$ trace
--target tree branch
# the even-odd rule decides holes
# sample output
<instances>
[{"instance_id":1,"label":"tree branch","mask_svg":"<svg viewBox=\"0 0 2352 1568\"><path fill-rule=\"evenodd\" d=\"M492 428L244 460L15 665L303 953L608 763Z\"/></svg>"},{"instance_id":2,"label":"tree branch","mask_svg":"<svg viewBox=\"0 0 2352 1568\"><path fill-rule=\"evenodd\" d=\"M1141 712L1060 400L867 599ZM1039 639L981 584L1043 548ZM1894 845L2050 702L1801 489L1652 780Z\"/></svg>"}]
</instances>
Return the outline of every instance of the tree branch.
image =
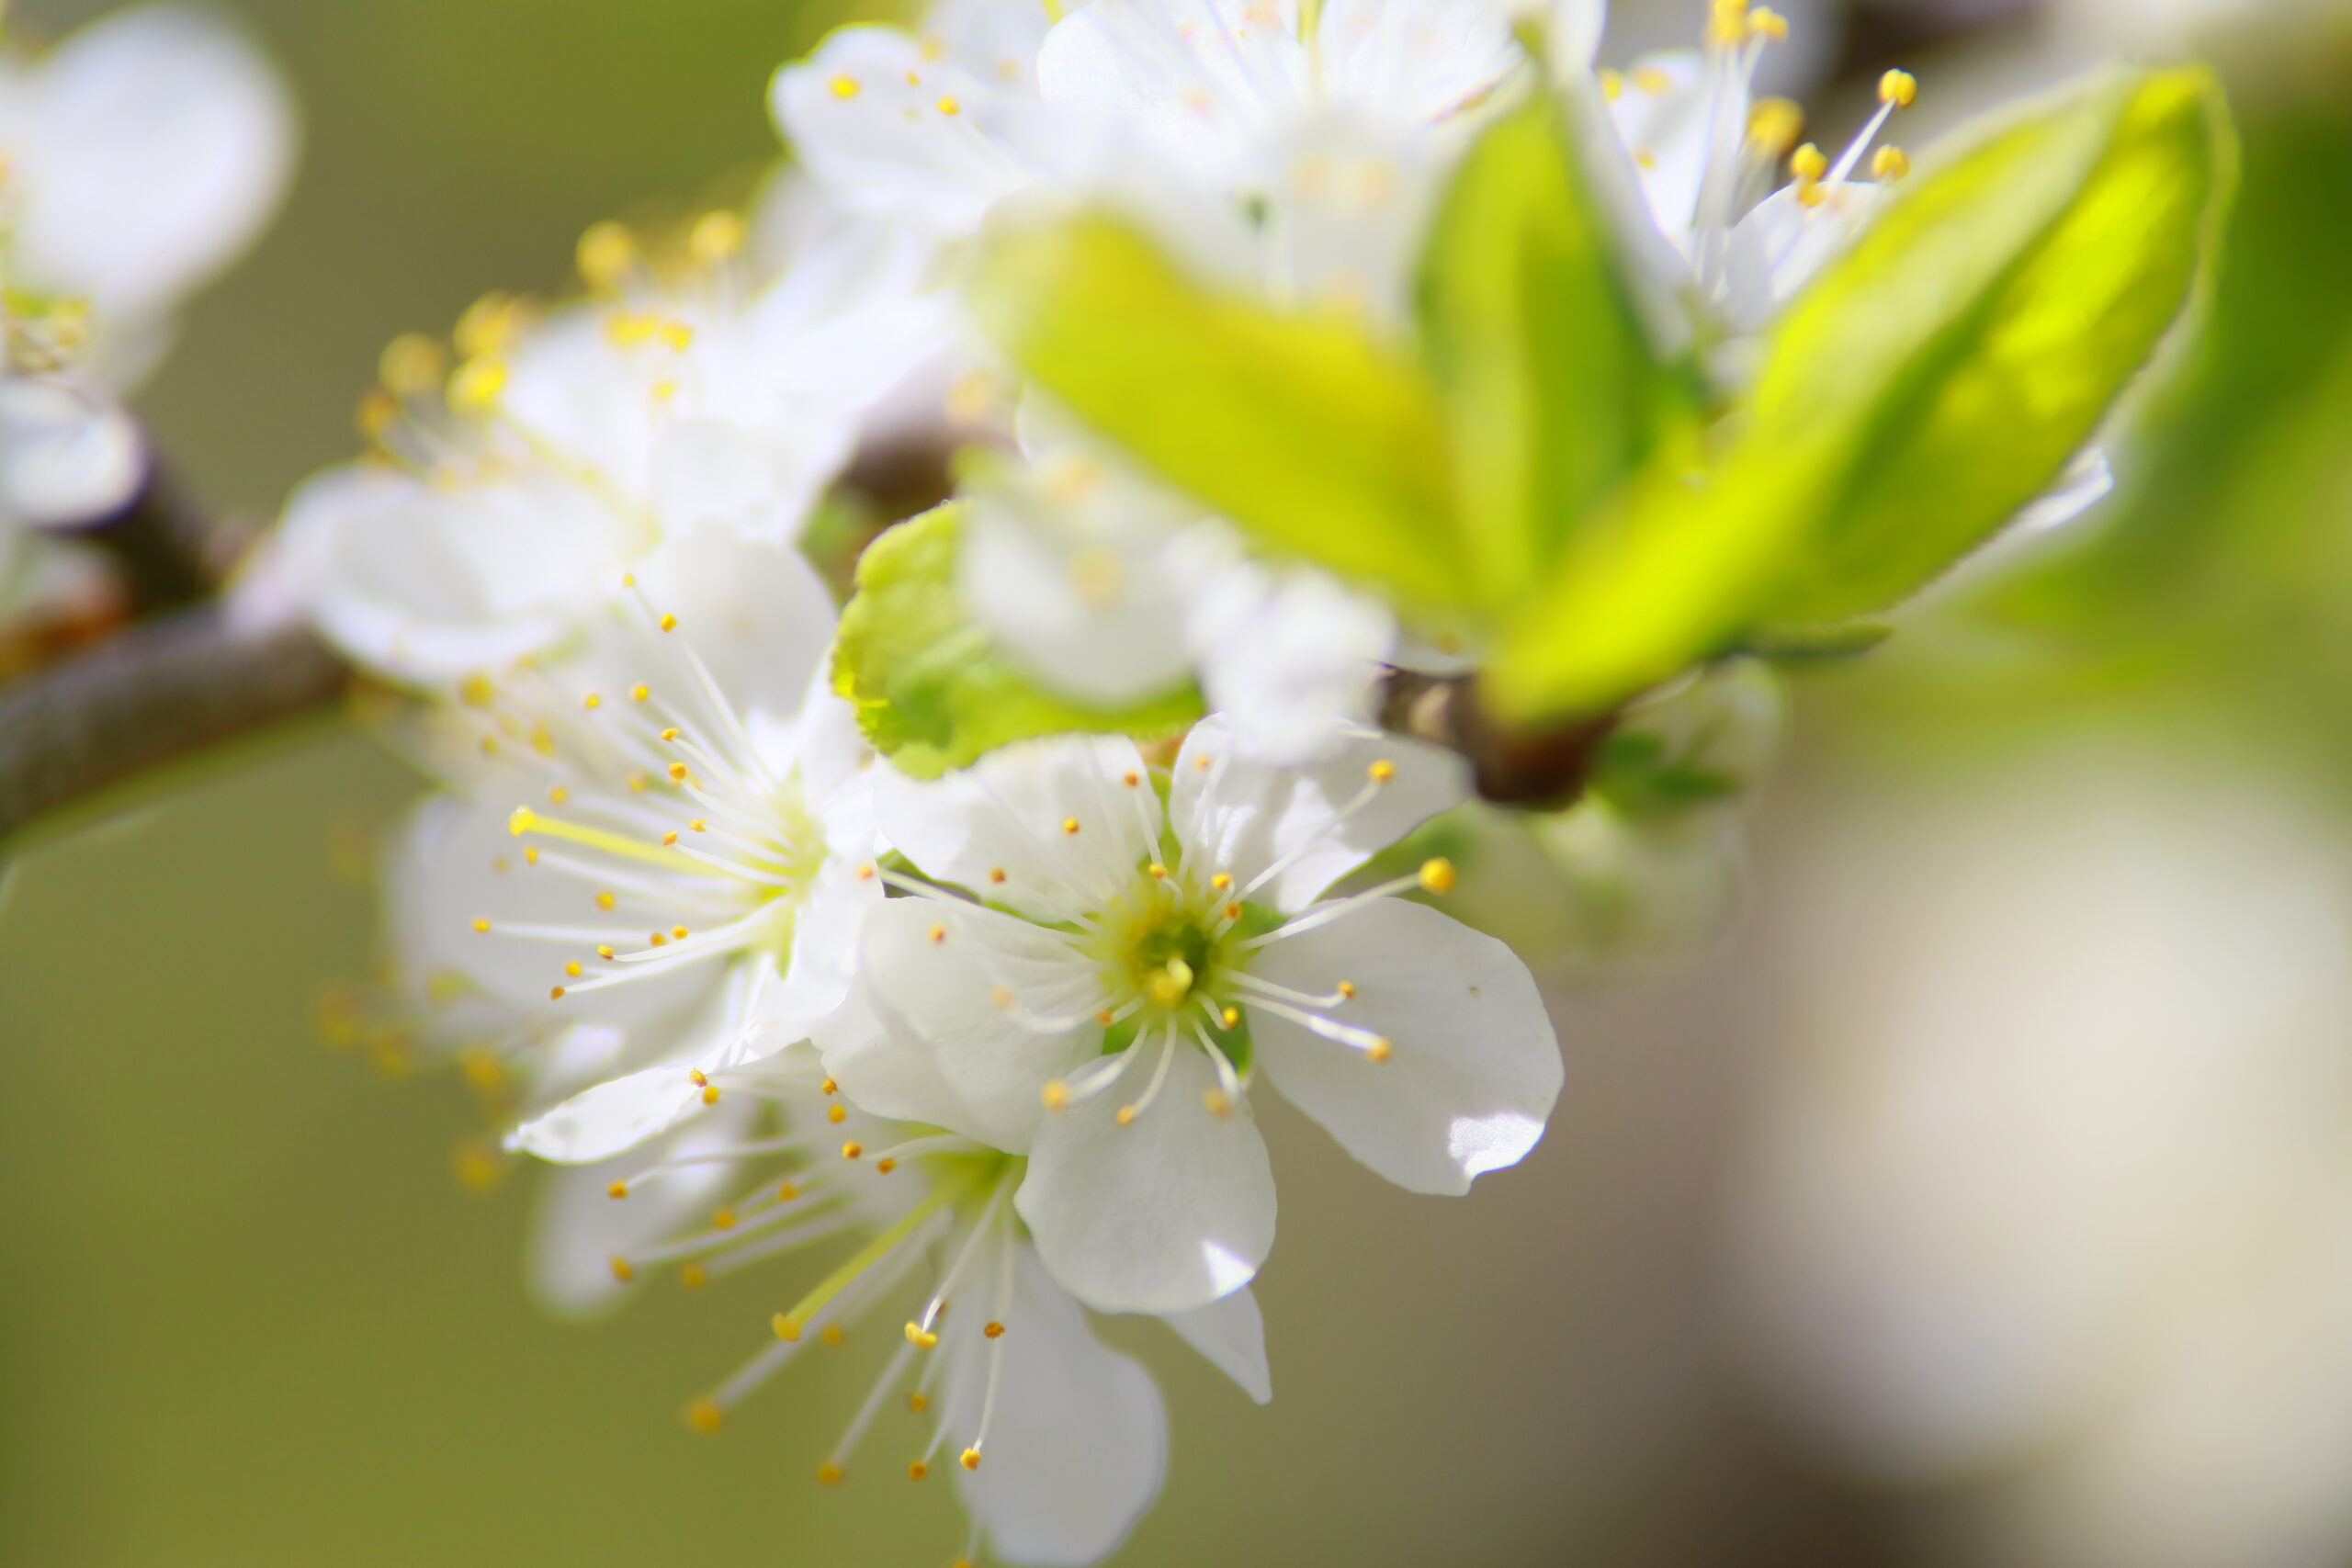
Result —
<instances>
[{"instance_id":1,"label":"tree branch","mask_svg":"<svg viewBox=\"0 0 2352 1568\"><path fill-rule=\"evenodd\" d=\"M1537 731L1515 730L1498 725L1480 703L1475 675L1436 676L1397 668L1387 676L1379 714L1384 728L1458 751L1472 763L1478 795L1495 804L1556 809L1571 806L1583 795L1600 748L1621 722L1617 712Z\"/></svg>"},{"instance_id":2,"label":"tree branch","mask_svg":"<svg viewBox=\"0 0 2352 1568\"><path fill-rule=\"evenodd\" d=\"M191 753L324 705L343 691L348 670L306 626L297 624L255 628L236 624L221 604L188 609L128 630L102 645L30 674L0 691L0 844L36 818Z\"/></svg>"}]
</instances>

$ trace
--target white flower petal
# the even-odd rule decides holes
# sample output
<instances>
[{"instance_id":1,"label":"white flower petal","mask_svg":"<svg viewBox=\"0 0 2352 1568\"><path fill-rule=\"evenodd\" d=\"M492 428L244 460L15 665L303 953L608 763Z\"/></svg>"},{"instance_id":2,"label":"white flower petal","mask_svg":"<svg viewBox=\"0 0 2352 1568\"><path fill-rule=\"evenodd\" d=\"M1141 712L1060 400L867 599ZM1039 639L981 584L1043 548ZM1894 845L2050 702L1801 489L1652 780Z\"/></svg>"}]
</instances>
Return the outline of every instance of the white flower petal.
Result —
<instances>
[{"instance_id":1,"label":"white flower petal","mask_svg":"<svg viewBox=\"0 0 2352 1568\"><path fill-rule=\"evenodd\" d=\"M645 615L632 600L623 600L624 623L638 641L667 642L671 635L692 648L739 715L796 716L829 657L837 615L831 594L808 561L791 544L747 539L717 526L684 530L634 570L648 602L657 611L675 615L675 634L658 634L647 626ZM635 671L615 670L611 677L618 686L649 676L641 657ZM668 678L672 685L692 684L682 666ZM673 704L692 699L688 690L665 694Z\"/></svg>"},{"instance_id":2,"label":"white flower petal","mask_svg":"<svg viewBox=\"0 0 2352 1568\"><path fill-rule=\"evenodd\" d=\"M276 207L292 166L296 129L291 100L273 70L237 26L210 10L174 5L128 9L81 29L8 87L25 96L14 115L10 186L28 194L12 234L17 280L92 299L101 314L130 318L164 312L242 253Z\"/></svg>"},{"instance_id":3,"label":"white flower petal","mask_svg":"<svg viewBox=\"0 0 2352 1568\"><path fill-rule=\"evenodd\" d=\"M1015 917L958 901L900 897L876 906L865 919L863 948L868 995L897 1045L927 1050L956 1101L937 1122L1009 1153L1025 1151L1043 1111L1042 1089L1098 1055L1103 1031L1093 1016L1102 1004L1101 978L1067 939Z\"/></svg>"},{"instance_id":4,"label":"white flower petal","mask_svg":"<svg viewBox=\"0 0 2352 1568\"><path fill-rule=\"evenodd\" d=\"M1715 82L1705 57L1694 51L1670 51L1642 56L1623 74L1622 91L1608 103L1609 116L1637 170L1640 187L1659 229L1679 246L1685 244L1695 219L1713 124L1711 115ZM1747 109L1745 94L1727 93L1720 113L1737 116L1736 123L1745 129Z\"/></svg>"},{"instance_id":5,"label":"white flower petal","mask_svg":"<svg viewBox=\"0 0 2352 1568\"><path fill-rule=\"evenodd\" d=\"M941 1070L936 1051L901 1023L887 1021L862 979L841 1007L814 1026L811 1036L828 1075L834 1078L850 1102L887 1118L949 1128L967 1118L969 1112Z\"/></svg>"},{"instance_id":6,"label":"white flower petal","mask_svg":"<svg viewBox=\"0 0 2352 1568\"><path fill-rule=\"evenodd\" d=\"M1363 729L1372 716L1375 689L1397 640L1394 615L1377 600L1353 592L1312 568L1263 568L1237 555L1225 566L1197 574L1187 628L1209 702L1260 760L1300 763L1334 752L1348 728Z\"/></svg>"},{"instance_id":7,"label":"white flower petal","mask_svg":"<svg viewBox=\"0 0 2352 1568\"><path fill-rule=\"evenodd\" d=\"M1278 0L1271 8L1258 0L1093 0L1054 25L1038 54L1038 90L1048 102L1085 105L1138 128L1158 149L1198 177L1219 182L1247 178L1258 149L1282 119L1308 102L1313 67L1297 38L1295 0Z\"/></svg>"},{"instance_id":8,"label":"white flower petal","mask_svg":"<svg viewBox=\"0 0 2352 1568\"><path fill-rule=\"evenodd\" d=\"M816 1026L846 1002L857 973L863 919L884 901L879 879L857 875L858 865L837 856L830 857L805 895L805 901L796 915L789 963L762 1009L769 1045L784 1045L809 1037Z\"/></svg>"},{"instance_id":9,"label":"white flower petal","mask_svg":"<svg viewBox=\"0 0 2352 1568\"><path fill-rule=\"evenodd\" d=\"M515 1129L508 1137L508 1146L558 1164L588 1164L606 1160L631 1150L676 1125L703 1106L704 1089L694 1082L684 1063L668 1063L599 1083Z\"/></svg>"},{"instance_id":10,"label":"white flower petal","mask_svg":"<svg viewBox=\"0 0 2352 1568\"><path fill-rule=\"evenodd\" d=\"M1508 6L1492 0L1327 0L1314 44L1330 96L1363 109L1418 123L1436 122L1488 97L1525 61L1511 34Z\"/></svg>"},{"instance_id":11,"label":"white flower petal","mask_svg":"<svg viewBox=\"0 0 2352 1568\"><path fill-rule=\"evenodd\" d=\"M1356 987L1356 998L1329 1010L1336 1021L1387 1037L1395 1054L1385 1063L1260 1008L1248 1009L1258 1063L1273 1084L1373 1170L1414 1191L1464 1193L1478 1175L1516 1163L1539 1141L1561 1088L1563 1069L1555 1034L1531 974L1509 947L1424 906L1385 897L1300 936L1272 942L1251 961L1252 975L1310 995L1329 995L1343 979Z\"/></svg>"},{"instance_id":12,"label":"white flower petal","mask_svg":"<svg viewBox=\"0 0 2352 1568\"><path fill-rule=\"evenodd\" d=\"M136 423L112 399L62 379L0 375L0 529L20 522L38 526L68 525L94 521L129 502L147 473L146 446Z\"/></svg>"},{"instance_id":13,"label":"white flower petal","mask_svg":"<svg viewBox=\"0 0 2352 1568\"><path fill-rule=\"evenodd\" d=\"M1003 1360L981 1466L954 1471L958 1488L998 1560L1044 1568L1083 1568L1114 1552L1158 1495L1166 1464L1166 1422L1160 1394L1139 1363L1099 1343L1076 1303L1049 1276L1030 1247L1015 1249L1013 1291L998 1351ZM937 1354L947 1357L942 1411L953 1443L966 1440L986 1397L989 1342L979 1332L983 1308L955 1314Z\"/></svg>"},{"instance_id":14,"label":"white flower petal","mask_svg":"<svg viewBox=\"0 0 2352 1568\"><path fill-rule=\"evenodd\" d=\"M995 203L1035 179L1046 135L1043 107L1014 85L1000 84L952 59L931 60L916 39L895 28L855 25L832 33L805 62L786 66L776 75L771 100L775 120L807 168L844 201L942 235L969 231Z\"/></svg>"},{"instance_id":15,"label":"white flower petal","mask_svg":"<svg viewBox=\"0 0 2352 1568\"><path fill-rule=\"evenodd\" d=\"M1060 736L999 748L972 766L933 781L918 782L883 767L875 780L876 823L884 837L910 857L927 876L969 887L989 900L1046 920L1061 920L1105 908L1156 854L1162 813L1135 742L1122 736Z\"/></svg>"},{"instance_id":16,"label":"white flower petal","mask_svg":"<svg viewBox=\"0 0 2352 1568\"><path fill-rule=\"evenodd\" d=\"M2010 525L2012 530L2033 533L2054 529L2073 521L2114 491L2115 478L2107 455L2101 448L2093 446L2076 456L2061 474L2053 488L2020 510Z\"/></svg>"},{"instance_id":17,"label":"white flower petal","mask_svg":"<svg viewBox=\"0 0 2352 1568\"><path fill-rule=\"evenodd\" d=\"M1256 1404L1269 1404L1272 1392L1264 1339L1263 1319L1252 1290L1245 1287L1212 1303L1187 1312L1166 1314L1163 1321L1197 1351L1234 1381Z\"/></svg>"},{"instance_id":18,"label":"white flower petal","mask_svg":"<svg viewBox=\"0 0 2352 1568\"><path fill-rule=\"evenodd\" d=\"M1467 764L1451 752L1397 737L1346 739L1323 760L1304 767L1272 765L1252 751L1223 715L1212 715L1188 735L1175 770L1169 808L1188 859L1231 874L1245 889L1275 863L1289 857L1288 866L1250 898L1287 910L1299 908L1333 882L1431 817L1469 797ZM1372 768L1383 761L1394 766L1394 776L1375 790L1370 788ZM1363 802L1341 822L1340 812L1361 798Z\"/></svg>"},{"instance_id":19,"label":"white flower petal","mask_svg":"<svg viewBox=\"0 0 2352 1568\"><path fill-rule=\"evenodd\" d=\"M1126 1127L1116 1120L1120 1105L1141 1094L1159 1060L1159 1043L1145 1043L1117 1087L1039 1124L1017 1205L1054 1276L1087 1303L1105 1312L1177 1313L1203 1306L1246 1285L1272 1248L1276 1197L1264 1145L1246 1101L1220 1118L1204 1103L1219 1080L1197 1046L1182 1043L1158 1099Z\"/></svg>"},{"instance_id":20,"label":"white flower petal","mask_svg":"<svg viewBox=\"0 0 2352 1568\"><path fill-rule=\"evenodd\" d=\"M1750 332L1761 329L1853 240L1878 208L1885 192L1874 183L1849 181L1822 188L1822 200L1811 207L1799 200L1795 186L1785 186L1764 198L1732 228L1724 257L1725 308L1736 326Z\"/></svg>"},{"instance_id":21,"label":"white flower petal","mask_svg":"<svg viewBox=\"0 0 2352 1568\"><path fill-rule=\"evenodd\" d=\"M614 1275L610 1260L667 1239L707 1213L737 1178L734 1167L726 1161L681 1168L631 1187L622 1201L610 1197L609 1186L661 1162L715 1152L742 1141L758 1111L758 1101L740 1096L684 1127L661 1143L594 1165L558 1168L542 1173L526 1269L534 1296L547 1311L571 1317L590 1316L616 1305L626 1288Z\"/></svg>"}]
</instances>

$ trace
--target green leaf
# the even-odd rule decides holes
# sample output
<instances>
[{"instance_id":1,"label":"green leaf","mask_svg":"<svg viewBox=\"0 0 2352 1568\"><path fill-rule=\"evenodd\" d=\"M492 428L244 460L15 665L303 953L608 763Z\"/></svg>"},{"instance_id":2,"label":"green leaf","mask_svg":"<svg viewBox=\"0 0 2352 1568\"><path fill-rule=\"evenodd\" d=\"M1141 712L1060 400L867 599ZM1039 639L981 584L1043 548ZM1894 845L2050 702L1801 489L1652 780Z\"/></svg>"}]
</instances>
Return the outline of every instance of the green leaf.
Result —
<instances>
[{"instance_id":1,"label":"green leaf","mask_svg":"<svg viewBox=\"0 0 2352 1568\"><path fill-rule=\"evenodd\" d=\"M1213 292L1186 276L1146 237L1120 220L1096 215L1006 235L990 247L972 298L982 324L1038 383L1157 475L1273 545L1421 606L1459 606L1473 600L1471 576L1450 530L1450 485L1442 417L1428 379L1340 315L1279 313L1247 298Z\"/></svg>"},{"instance_id":2,"label":"green leaf","mask_svg":"<svg viewBox=\"0 0 2352 1568\"><path fill-rule=\"evenodd\" d=\"M1523 594L1578 525L1662 446L1691 439L1702 390L1691 366L1662 366L1613 243L1611 221L1581 174L1569 125L1549 95L1537 95L1488 130L1466 156L1442 199L1420 267L1419 314L1427 359L1446 399L1460 532L1487 603L1504 604Z\"/></svg>"},{"instance_id":3,"label":"green leaf","mask_svg":"<svg viewBox=\"0 0 2352 1568\"><path fill-rule=\"evenodd\" d=\"M2193 70L2104 73L2014 120L1915 184L1794 306L1772 333L1744 434L1706 477L1656 464L1610 519L1574 540L1549 583L1508 626L1484 694L1498 715L1521 724L1603 711L1773 623L1817 626L1880 608L1915 590L1991 535L2057 479L2191 298L2231 165L2227 129L2210 74Z\"/></svg>"},{"instance_id":4,"label":"green leaf","mask_svg":"<svg viewBox=\"0 0 2352 1568\"><path fill-rule=\"evenodd\" d=\"M1042 688L987 631L968 619L955 583L959 513L952 502L887 530L864 554L856 570L856 592L843 610L834 650L834 689L853 705L866 739L905 773L926 779L968 763L996 746L1035 736L1073 731L1126 732L1147 739L1178 732L1204 712L1198 694L1188 686L1148 704L1114 711L1072 702Z\"/></svg>"},{"instance_id":5,"label":"green leaf","mask_svg":"<svg viewBox=\"0 0 2352 1568\"><path fill-rule=\"evenodd\" d=\"M1819 623L1877 611L1905 598L2000 531L2029 502L2050 488L2157 349L2193 296L2234 160L2217 86L2201 68L2104 80L2052 118L2012 128L1903 199L1798 302L1780 329L1757 395L1758 422L1793 434L1814 425L1849 432L1809 549L1763 606L1770 619ZM2087 170L2059 192L2055 176L2085 161Z\"/></svg>"}]
</instances>

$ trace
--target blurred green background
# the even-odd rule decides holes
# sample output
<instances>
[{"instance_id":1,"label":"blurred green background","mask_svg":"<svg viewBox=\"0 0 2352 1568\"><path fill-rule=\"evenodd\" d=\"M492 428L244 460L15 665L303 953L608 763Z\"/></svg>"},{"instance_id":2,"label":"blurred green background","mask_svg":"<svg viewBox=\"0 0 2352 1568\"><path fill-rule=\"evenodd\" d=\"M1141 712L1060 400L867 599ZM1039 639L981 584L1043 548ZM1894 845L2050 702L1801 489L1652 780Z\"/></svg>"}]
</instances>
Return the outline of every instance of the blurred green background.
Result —
<instances>
[{"instance_id":1,"label":"blurred green background","mask_svg":"<svg viewBox=\"0 0 2352 1568\"><path fill-rule=\"evenodd\" d=\"M1986 564L1911 623L1883 657L1799 689L1799 748L1763 815L1747 918L1696 960L1558 994L1570 1089L1544 1145L1467 1202L1409 1198L1355 1168L1303 1118L1267 1109L1288 1224L1262 1286L1278 1397L1261 1412L1152 1325L1113 1325L1160 1375L1173 1422L1170 1488L1120 1562L1657 1567L1953 1562L2078 1568L2109 1559L1949 1529L1996 1483L1984 1472L1891 1480L1806 1434L1805 1404L1758 1374L1728 1274L1753 1121L1784 1062L1787 878L1846 841L1839 803L1866 794L1896 837L1931 838L1950 801L2052 744L2128 733L2292 785L2340 828L2352 810L2352 34L2326 9L2266 17L2228 62L2249 141L2243 218L2208 342L2131 453L2125 498L2086 527ZM685 1430L682 1405L759 1342L779 1285L758 1270L695 1297L651 1287L616 1322L558 1326L533 1312L519 1281L529 1180L474 1194L452 1170L475 1113L451 1076L391 1082L319 1040L316 998L367 970L373 919L367 846L415 788L403 769L340 723L322 722L244 750L163 801L29 849L0 893L0 1562L7 1568L740 1562L946 1563L962 1539L944 1486L900 1481L886 1434L838 1493L811 1475L865 1381L856 1348L805 1363L714 1440ZM787 0L243 0L306 107L304 166L288 209L250 262L202 301L145 409L171 457L217 507L266 513L304 473L351 450L349 408L392 333L445 328L484 288L559 287L582 226L741 182L773 154L765 78L833 18ZM1866 8L1844 19L1843 73L1950 59L1954 81L1996 56L2029 80L2141 21L2075 4L2056 26L2019 6ZM2352 1561L2352 1519L2276 1554L2218 1559L2216 1568ZM58 29L103 6L17 0L11 27ZM1831 991L1862 952L1815 953Z\"/></svg>"}]
</instances>

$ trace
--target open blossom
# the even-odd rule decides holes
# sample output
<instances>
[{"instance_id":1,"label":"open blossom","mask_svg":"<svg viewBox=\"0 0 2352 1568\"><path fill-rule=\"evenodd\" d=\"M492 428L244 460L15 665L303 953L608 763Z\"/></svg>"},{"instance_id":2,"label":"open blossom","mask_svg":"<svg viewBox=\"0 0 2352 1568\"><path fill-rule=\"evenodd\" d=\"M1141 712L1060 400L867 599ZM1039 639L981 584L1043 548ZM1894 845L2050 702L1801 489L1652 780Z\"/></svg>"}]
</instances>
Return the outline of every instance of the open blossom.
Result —
<instances>
[{"instance_id":1,"label":"open blossom","mask_svg":"<svg viewBox=\"0 0 2352 1568\"><path fill-rule=\"evenodd\" d=\"M919 1483L943 1472L952 1477L974 1523L965 1555L1027 1564L1088 1564L1113 1551L1157 1495L1165 1465L1165 1421L1159 1393L1140 1364L1098 1342L1077 1302L1044 1269L1012 1206L1022 1163L950 1134L874 1118L842 1097L808 1048L797 1047L708 1075L715 1104L663 1142L599 1164L558 1171L540 1238L542 1269L618 1291L659 1269L676 1269L688 1287L846 1240L856 1248L773 1315L769 1341L688 1410L698 1429L718 1431L731 1410L814 1348L843 1352L877 1329L889 1348L839 1439L812 1468L819 1482L838 1486L861 1472L861 1456L899 1438L888 1468ZM1261 1317L1247 1292L1167 1322L1261 1403L1269 1394Z\"/></svg>"},{"instance_id":2,"label":"open blossom","mask_svg":"<svg viewBox=\"0 0 2352 1568\"><path fill-rule=\"evenodd\" d=\"M851 454L861 416L931 349L940 302L925 292L922 254L872 226L846 221L822 226L773 280L757 277L744 257L745 224L720 212L696 224L678 262L656 266L617 226L600 225L582 242L582 265L596 293L538 320L523 302L493 295L459 325L456 370L428 340L401 339L385 355L383 383L362 411L379 449L373 459L319 477L294 498L287 519L288 548L322 629L355 660L392 677L445 688L470 673L563 647L618 592L621 580L695 527L712 527L754 542L789 543Z\"/></svg>"},{"instance_id":3,"label":"open blossom","mask_svg":"<svg viewBox=\"0 0 2352 1568\"><path fill-rule=\"evenodd\" d=\"M702 1106L707 1075L797 1042L846 995L859 913L881 897L873 876L867 756L847 713L819 679L834 617L822 586L795 552L705 528L686 536L624 593L645 599L611 611L578 655L474 680L432 726L464 804L444 808L429 848L433 868L412 922L425 929L435 965L518 1014L517 1048L552 1048L554 1081L509 1138L514 1147L561 1162L598 1161L661 1134Z\"/></svg>"},{"instance_id":4,"label":"open blossom","mask_svg":"<svg viewBox=\"0 0 2352 1568\"><path fill-rule=\"evenodd\" d=\"M1009 747L936 784L880 775L876 804L881 831L930 878L868 913L862 945L862 1000L818 1029L829 1069L868 1109L952 1129L1029 1160L1016 1204L1050 1270L1087 1303L1107 1311L1178 1312L1204 1305L1246 1284L1268 1253L1275 1226L1272 1180L1249 1099L1260 1069L1363 1163L1413 1190L1462 1193L1477 1175L1515 1163L1537 1142L1562 1082L1556 1042L1531 976L1508 948L1396 893L1451 886L1445 863L1351 897L1316 902L1331 884L1464 792L1456 764L1406 742L1354 742L1308 769L1274 768L1252 757L1215 716L1194 728L1174 766L1164 807L1141 754L1127 739L1065 738Z\"/></svg>"}]
</instances>

